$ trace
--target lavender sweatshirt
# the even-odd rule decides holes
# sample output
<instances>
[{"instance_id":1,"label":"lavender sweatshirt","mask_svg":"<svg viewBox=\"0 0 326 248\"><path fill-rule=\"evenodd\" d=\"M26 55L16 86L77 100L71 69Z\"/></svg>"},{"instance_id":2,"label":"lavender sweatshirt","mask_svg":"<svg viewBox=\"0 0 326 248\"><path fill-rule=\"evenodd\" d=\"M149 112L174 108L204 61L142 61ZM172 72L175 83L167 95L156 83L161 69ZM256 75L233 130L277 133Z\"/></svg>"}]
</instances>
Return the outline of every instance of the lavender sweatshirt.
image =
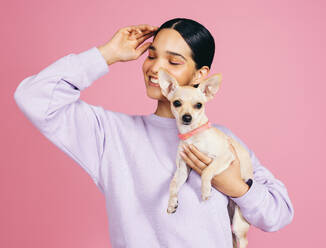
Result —
<instances>
[{"instance_id":1,"label":"lavender sweatshirt","mask_svg":"<svg viewBox=\"0 0 326 248\"><path fill-rule=\"evenodd\" d=\"M211 198L207 201L201 201L201 178L193 169L179 193L179 206L174 214L168 215L167 210L170 182L176 169L175 160L179 140L176 119L161 117L154 114L144 115L130 115L105 109L100 106L91 105L80 99L80 92L91 85L96 80L109 72L109 67L96 46L92 48L78 54L69 54L59 59L36 74L25 78L18 86L14 94L14 98L19 108L38 130L55 145L69 156L87 172L106 199L106 206L109 224L109 231L112 247L117 248L127 247L132 248L148 247L191 248L232 248L231 228L227 210L228 196L213 188ZM213 125L240 142L250 153L254 168L253 182L249 190L241 197L231 198L240 208L244 216L250 224L266 232L277 231L291 222L295 213L285 185L263 166L253 152L236 136L226 127L213 123Z\"/></svg>"}]
</instances>

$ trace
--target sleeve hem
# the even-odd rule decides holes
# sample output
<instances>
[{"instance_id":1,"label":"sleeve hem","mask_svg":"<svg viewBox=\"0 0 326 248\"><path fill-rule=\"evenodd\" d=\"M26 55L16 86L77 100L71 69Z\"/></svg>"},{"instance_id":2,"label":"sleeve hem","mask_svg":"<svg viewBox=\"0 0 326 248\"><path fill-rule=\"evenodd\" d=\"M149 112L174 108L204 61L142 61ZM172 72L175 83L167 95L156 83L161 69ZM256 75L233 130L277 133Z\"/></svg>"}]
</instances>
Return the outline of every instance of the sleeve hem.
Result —
<instances>
[{"instance_id":1,"label":"sleeve hem","mask_svg":"<svg viewBox=\"0 0 326 248\"><path fill-rule=\"evenodd\" d=\"M265 198L267 189L263 185L252 179L252 184L248 191L243 195L239 197L230 197L240 208L242 210L250 210L257 207L264 199Z\"/></svg>"},{"instance_id":2,"label":"sleeve hem","mask_svg":"<svg viewBox=\"0 0 326 248\"><path fill-rule=\"evenodd\" d=\"M104 58L96 46L89 49L87 50L78 54L77 55L78 58L82 66L83 70L85 73L87 79L84 84L80 85L78 85L79 90L83 90L88 87L95 81L101 77L109 72L109 67Z\"/></svg>"}]
</instances>

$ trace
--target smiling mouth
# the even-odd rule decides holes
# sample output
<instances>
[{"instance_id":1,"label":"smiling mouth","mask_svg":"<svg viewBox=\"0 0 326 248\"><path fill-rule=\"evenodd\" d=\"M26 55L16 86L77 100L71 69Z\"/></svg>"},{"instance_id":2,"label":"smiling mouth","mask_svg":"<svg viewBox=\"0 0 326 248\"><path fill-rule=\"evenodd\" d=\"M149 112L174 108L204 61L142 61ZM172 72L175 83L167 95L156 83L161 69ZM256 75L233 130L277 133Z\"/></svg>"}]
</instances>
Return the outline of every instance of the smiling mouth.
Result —
<instances>
[{"instance_id":1,"label":"smiling mouth","mask_svg":"<svg viewBox=\"0 0 326 248\"><path fill-rule=\"evenodd\" d=\"M150 76L148 81L149 85L156 87L160 87L159 82L158 84L158 79L155 79L151 77Z\"/></svg>"}]
</instances>

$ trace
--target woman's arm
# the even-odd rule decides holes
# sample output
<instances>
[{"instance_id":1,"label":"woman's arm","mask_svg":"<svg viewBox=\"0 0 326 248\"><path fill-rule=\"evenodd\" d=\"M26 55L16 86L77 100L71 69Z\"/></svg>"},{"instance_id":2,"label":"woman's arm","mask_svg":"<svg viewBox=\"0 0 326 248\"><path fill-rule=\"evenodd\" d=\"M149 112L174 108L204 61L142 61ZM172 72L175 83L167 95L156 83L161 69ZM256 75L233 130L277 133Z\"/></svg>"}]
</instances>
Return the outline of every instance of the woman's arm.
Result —
<instances>
[{"instance_id":1,"label":"woman's arm","mask_svg":"<svg viewBox=\"0 0 326 248\"><path fill-rule=\"evenodd\" d=\"M248 191L240 197L230 197L240 208L243 215L248 222L262 230L268 232L278 231L279 230L293 221L294 213L294 209L285 185L279 180L266 168L262 165L254 153L236 136L228 129L225 127L217 127L238 141L249 151L254 171L254 176L252 184Z\"/></svg>"},{"instance_id":2,"label":"woman's arm","mask_svg":"<svg viewBox=\"0 0 326 248\"><path fill-rule=\"evenodd\" d=\"M37 74L25 78L18 86L14 94L14 98L19 108L38 130L47 138L75 161L88 173L99 188L103 193L104 189L101 180L101 164L102 156L110 138L109 132L115 118L115 113L109 110L105 110L100 106L94 106L85 102L80 99L80 92L88 87L95 81L109 72L109 65L119 61L127 61L136 59L147 50L150 43L141 44L147 39L153 36L158 27L143 24L125 27L118 30L110 41L101 46L95 47L78 54L69 54L59 59L45 68Z\"/></svg>"},{"instance_id":3,"label":"woman's arm","mask_svg":"<svg viewBox=\"0 0 326 248\"><path fill-rule=\"evenodd\" d=\"M45 68L37 74L25 78L18 86L14 94L14 98L18 106L23 113L42 134L74 160L88 173L99 188L103 191L100 181L100 163L104 148L105 135L104 124L110 120L103 121L111 112L105 114L102 107L94 106L80 100L80 92L91 85L93 82L108 72L109 68L105 60L97 48L94 47L79 54L69 54L59 59Z\"/></svg>"},{"instance_id":4,"label":"woman's arm","mask_svg":"<svg viewBox=\"0 0 326 248\"><path fill-rule=\"evenodd\" d=\"M236 136L226 127L219 125L213 124L213 126L219 129L239 142L247 149L250 155L253 166L254 172L250 187L241 179L240 167L236 160L224 171L220 174L215 176L212 180L212 186L232 199L240 208L243 215L248 222L253 225L264 231L270 232L277 231L291 222L294 215L294 210L285 186L282 182L274 177L270 171L263 166L253 152ZM212 159L199 151L196 147L185 148L185 153L181 155L185 162L200 175L202 171L211 163ZM234 195L240 195L240 197L231 197Z\"/></svg>"}]
</instances>

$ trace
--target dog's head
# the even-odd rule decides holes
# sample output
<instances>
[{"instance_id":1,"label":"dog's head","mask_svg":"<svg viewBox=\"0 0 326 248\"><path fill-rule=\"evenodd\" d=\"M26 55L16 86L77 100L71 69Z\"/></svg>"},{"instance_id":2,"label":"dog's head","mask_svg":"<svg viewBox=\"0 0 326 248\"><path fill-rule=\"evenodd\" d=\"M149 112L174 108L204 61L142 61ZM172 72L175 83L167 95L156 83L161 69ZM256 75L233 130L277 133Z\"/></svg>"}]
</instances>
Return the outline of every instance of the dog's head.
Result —
<instances>
[{"instance_id":1,"label":"dog's head","mask_svg":"<svg viewBox=\"0 0 326 248\"><path fill-rule=\"evenodd\" d=\"M220 88L221 80L221 74L215 74L206 79L201 82L197 88L193 85L179 86L177 80L164 69L160 67L158 74L158 80L161 90L162 94L170 101L171 105L171 110L176 119L180 123L184 125L192 124L192 120L199 120L201 115L205 115L204 107L206 102L212 99Z\"/></svg>"}]
</instances>

